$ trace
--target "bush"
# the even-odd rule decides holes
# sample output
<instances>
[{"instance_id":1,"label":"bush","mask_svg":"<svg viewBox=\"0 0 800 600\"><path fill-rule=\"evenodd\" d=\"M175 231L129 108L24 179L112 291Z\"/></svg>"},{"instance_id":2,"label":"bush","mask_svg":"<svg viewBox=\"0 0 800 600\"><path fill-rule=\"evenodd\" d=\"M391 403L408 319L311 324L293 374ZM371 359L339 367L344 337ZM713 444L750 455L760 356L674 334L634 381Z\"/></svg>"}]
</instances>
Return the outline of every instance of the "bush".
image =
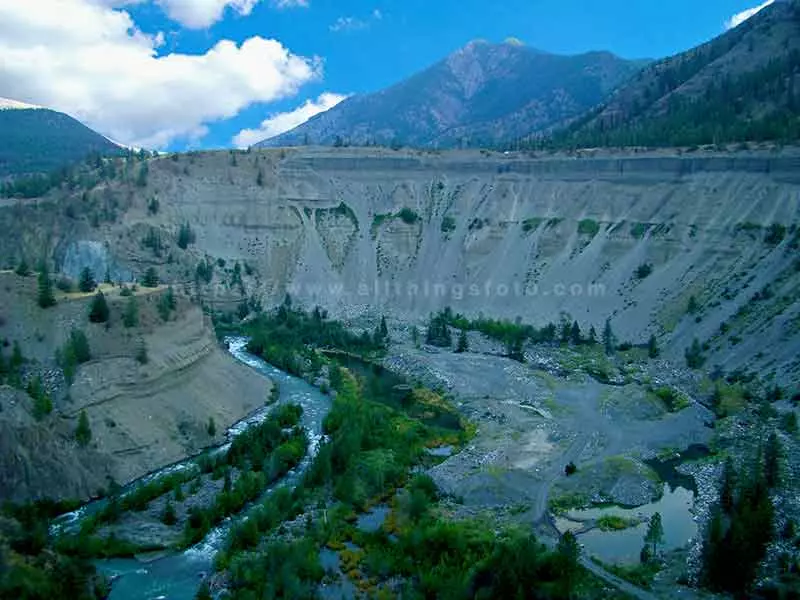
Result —
<instances>
[{"instance_id":1,"label":"bush","mask_svg":"<svg viewBox=\"0 0 800 600\"><path fill-rule=\"evenodd\" d=\"M31 271L29 266L23 257L19 263L14 272L19 276L25 277L29 275Z\"/></svg>"},{"instance_id":2,"label":"bush","mask_svg":"<svg viewBox=\"0 0 800 600\"><path fill-rule=\"evenodd\" d=\"M144 342L141 342L138 348L136 353L135 358L138 363L143 365L149 363L149 358L146 346Z\"/></svg>"},{"instance_id":3,"label":"bush","mask_svg":"<svg viewBox=\"0 0 800 600\"><path fill-rule=\"evenodd\" d=\"M706 358L703 354L702 347L696 337L693 341L691 346L685 350L685 358L688 367L692 369L700 369L705 363Z\"/></svg>"},{"instance_id":4,"label":"bush","mask_svg":"<svg viewBox=\"0 0 800 600\"><path fill-rule=\"evenodd\" d=\"M600 226L595 220L591 219L582 219L578 224L578 233L582 235L586 235L593 238L598 232L599 234Z\"/></svg>"},{"instance_id":5,"label":"bush","mask_svg":"<svg viewBox=\"0 0 800 600\"><path fill-rule=\"evenodd\" d=\"M33 400L33 415L36 420L41 420L52 412L53 406L51 398L45 391L40 377L37 377L30 381L27 387L27 393Z\"/></svg>"},{"instance_id":6,"label":"bush","mask_svg":"<svg viewBox=\"0 0 800 600\"><path fill-rule=\"evenodd\" d=\"M454 231L456 228L456 223L455 219L451 216L445 216L442 221L440 228L442 233L448 233Z\"/></svg>"},{"instance_id":7,"label":"bush","mask_svg":"<svg viewBox=\"0 0 800 600\"><path fill-rule=\"evenodd\" d=\"M641 280L646 278L652 273L653 269L652 264L648 263L643 263L636 269L635 274L636 278Z\"/></svg>"},{"instance_id":8,"label":"bush","mask_svg":"<svg viewBox=\"0 0 800 600\"><path fill-rule=\"evenodd\" d=\"M100 290L95 296L90 306L89 317L90 322L95 323L106 323L109 318L109 308L104 295Z\"/></svg>"},{"instance_id":9,"label":"bush","mask_svg":"<svg viewBox=\"0 0 800 600\"><path fill-rule=\"evenodd\" d=\"M173 288L170 286L164 294L158 299L157 308L160 316L163 321L168 321L172 313L176 308L177 304L176 302Z\"/></svg>"},{"instance_id":10,"label":"bush","mask_svg":"<svg viewBox=\"0 0 800 600\"><path fill-rule=\"evenodd\" d=\"M765 234L764 243L770 246L777 246L782 242L786 234L786 228L784 225L775 223L770 226Z\"/></svg>"},{"instance_id":11,"label":"bush","mask_svg":"<svg viewBox=\"0 0 800 600\"><path fill-rule=\"evenodd\" d=\"M57 280L56 285L57 289L58 289L64 293L70 293L74 291L74 283L70 278L66 277L61 277Z\"/></svg>"},{"instance_id":12,"label":"bush","mask_svg":"<svg viewBox=\"0 0 800 600\"><path fill-rule=\"evenodd\" d=\"M399 211L398 216L405 224L411 225L417 222L420 218L418 214L414 210L407 207L404 207Z\"/></svg>"},{"instance_id":13,"label":"bush","mask_svg":"<svg viewBox=\"0 0 800 600\"><path fill-rule=\"evenodd\" d=\"M92 270L88 267L85 267L81 272L78 285L80 292L85 293L89 293L95 290L97 286Z\"/></svg>"},{"instance_id":14,"label":"bush","mask_svg":"<svg viewBox=\"0 0 800 600\"><path fill-rule=\"evenodd\" d=\"M86 447L91 442L92 434L88 418L85 411L81 411L78 424L75 431L75 438L80 447Z\"/></svg>"}]
</instances>

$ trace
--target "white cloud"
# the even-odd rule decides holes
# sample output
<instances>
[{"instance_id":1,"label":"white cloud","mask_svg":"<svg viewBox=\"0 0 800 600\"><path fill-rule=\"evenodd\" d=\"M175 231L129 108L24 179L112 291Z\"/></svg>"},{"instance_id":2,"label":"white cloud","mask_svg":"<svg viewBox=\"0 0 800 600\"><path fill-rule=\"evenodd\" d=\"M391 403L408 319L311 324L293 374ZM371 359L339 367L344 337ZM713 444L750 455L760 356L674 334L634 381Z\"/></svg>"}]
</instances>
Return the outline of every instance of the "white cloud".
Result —
<instances>
[{"instance_id":1,"label":"white cloud","mask_svg":"<svg viewBox=\"0 0 800 600\"><path fill-rule=\"evenodd\" d=\"M321 61L294 55L279 42L258 37L249 38L240 45L228 40L220 40L204 54L173 54L157 57L156 49L163 41L163 35L146 35L139 30L126 11L111 8L111 4L119 5L127 0L38 0L31 2L0 0L0 88L4 96L49 107L72 114L105 135L127 145L160 148L177 138L199 138L206 134L208 123L233 116L252 103L265 103L294 95L299 87L321 75Z\"/></svg>"},{"instance_id":2,"label":"white cloud","mask_svg":"<svg viewBox=\"0 0 800 600\"><path fill-rule=\"evenodd\" d=\"M726 29L731 29L738 26L759 12L772 4L776 0L767 0L759 5L736 14L726 21L725 25Z\"/></svg>"},{"instance_id":3,"label":"white cloud","mask_svg":"<svg viewBox=\"0 0 800 600\"><path fill-rule=\"evenodd\" d=\"M310 5L310 0L272 0L272 4L276 7L280 9L301 7L299 8L308 8Z\"/></svg>"},{"instance_id":4,"label":"white cloud","mask_svg":"<svg viewBox=\"0 0 800 600\"><path fill-rule=\"evenodd\" d=\"M163 11L170 19L190 29L206 29L223 18L226 9L230 8L234 12L242 16L249 15L253 9L261 0L87 0L96 4L114 8L118 8L131 5L152 2L160 6ZM280 3L306 2L309 0L276 0Z\"/></svg>"},{"instance_id":5,"label":"white cloud","mask_svg":"<svg viewBox=\"0 0 800 600\"><path fill-rule=\"evenodd\" d=\"M170 18L188 28L201 29L209 27L216 22L222 19L225 9L229 8L240 15L248 16L259 0L155 0Z\"/></svg>"},{"instance_id":6,"label":"white cloud","mask_svg":"<svg viewBox=\"0 0 800 600\"><path fill-rule=\"evenodd\" d=\"M349 17L339 17L334 23L329 26L330 31L336 32L349 31L353 31L365 29L370 25L366 22L357 18L348 16Z\"/></svg>"},{"instance_id":7,"label":"white cloud","mask_svg":"<svg viewBox=\"0 0 800 600\"><path fill-rule=\"evenodd\" d=\"M295 128L316 115L332 108L347 98L347 96L333 93L323 93L315 100L308 100L302 105L293 111L275 114L263 121L258 129L244 129L234 137L233 144L240 148L246 148L264 140L268 139Z\"/></svg>"}]
</instances>

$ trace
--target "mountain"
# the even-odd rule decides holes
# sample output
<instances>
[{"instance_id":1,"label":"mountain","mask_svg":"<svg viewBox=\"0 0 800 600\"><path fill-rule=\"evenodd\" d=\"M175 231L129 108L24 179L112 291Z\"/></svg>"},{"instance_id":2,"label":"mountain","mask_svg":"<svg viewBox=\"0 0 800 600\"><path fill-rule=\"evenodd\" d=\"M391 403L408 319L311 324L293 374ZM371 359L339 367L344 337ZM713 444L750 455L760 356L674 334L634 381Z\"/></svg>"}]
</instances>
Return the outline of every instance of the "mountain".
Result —
<instances>
[{"instance_id":1,"label":"mountain","mask_svg":"<svg viewBox=\"0 0 800 600\"><path fill-rule=\"evenodd\" d=\"M259 146L285 146L311 144L332 145L338 140L358 145L399 143L412 146L450 147L464 145L492 144L502 140L542 132L578 115L602 101L611 91L638 71L644 62L625 60L605 52L595 52L574 56L563 56L537 51L515 43L492 44L481 41L474 41L433 66L389 88L375 93L349 98L334 108L283 134L262 142Z\"/></svg>"},{"instance_id":2,"label":"mountain","mask_svg":"<svg viewBox=\"0 0 800 600\"><path fill-rule=\"evenodd\" d=\"M66 114L8 99L0 98L0 178L10 175L33 173L48 172L73 162L84 159L90 153L113 153L121 151L119 146Z\"/></svg>"},{"instance_id":3,"label":"mountain","mask_svg":"<svg viewBox=\"0 0 800 600\"><path fill-rule=\"evenodd\" d=\"M800 1L779 0L740 25L707 43L688 51L649 65L612 95L603 105L592 111L555 136L556 145L587 146L628 146L632 145L669 146L759 140L795 140L800 138Z\"/></svg>"}]
</instances>

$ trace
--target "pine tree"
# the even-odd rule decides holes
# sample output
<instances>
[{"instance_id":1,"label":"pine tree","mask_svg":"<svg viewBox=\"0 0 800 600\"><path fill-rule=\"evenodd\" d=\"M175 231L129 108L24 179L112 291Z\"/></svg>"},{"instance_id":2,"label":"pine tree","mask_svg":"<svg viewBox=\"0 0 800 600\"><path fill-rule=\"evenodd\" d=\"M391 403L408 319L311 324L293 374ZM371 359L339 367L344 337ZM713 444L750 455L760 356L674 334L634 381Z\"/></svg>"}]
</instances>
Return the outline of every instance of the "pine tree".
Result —
<instances>
[{"instance_id":1,"label":"pine tree","mask_svg":"<svg viewBox=\"0 0 800 600\"><path fill-rule=\"evenodd\" d=\"M578 325L577 321L574 321L571 328L570 335L571 342L575 345L580 345L583 341L579 325Z\"/></svg>"},{"instance_id":2,"label":"pine tree","mask_svg":"<svg viewBox=\"0 0 800 600\"><path fill-rule=\"evenodd\" d=\"M107 323L109 316L109 308L103 292L99 291L95 296L90 306L89 317L90 322L95 323Z\"/></svg>"},{"instance_id":3,"label":"pine tree","mask_svg":"<svg viewBox=\"0 0 800 600\"><path fill-rule=\"evenodd\" d=\"M138 316L138 304L135 296L130 296L127 301L125 309L123 313L123 325L127 328L137 327L139 321Z\"/></svg>"},{"instance_id":4,"label":"pine tree","mask_svg":"<svg viewBox=\"0 0 800 600\"><path fill-rule=\"evenodd\" d=\"M783 450L779 439L776 432L772 431L769 436L767 442L764 455L765 459L764 475L766 483L769 488L773 488L779 486L781 479L781 465Z\"/></svg>"},{"instance_id":5,"label":"pine tree","mask_svg":"<svg viewBox=\"0 0 800 600\"><path fill-rule=\"evenodd\" d=\"M663 543L664 536L664 532L661 514L657 512L652 515L650 519L645 537L645 543L652 545L652 556L657 556L657 546Z\"/></svg>"},{"instance_id":6,"label":"pine tree","mask_svg":"<svg viewBox=\"0 0 800 600\"><path fill-rule=\"evenodd\" d=\"M596 345L598 341L596 331L593 325L592 327L591 325L588 336L587 341L590 345Z\"/></svg>"},{"instance_id":7,"label":"pine tree","mask_svg":"<svg viewBox=\"0 0 800 600\"><path fill-rule=\"evenodd\" d=\"M142 279L142 286L149 288L154 288L158 287L159 283L159 278L158 273L155 268L151 266L146 271Z\"/></svg>"},{"instance_id":8,"label":"pine tree","mask_svg":"<svg viewBox=\"0 0 800 600\"><path fill-rule=\"evenodd\" d=\"M382 316L380 324L380 333L381 337L385 340L388 340L389 335L388 328L385 316Z\"/></svg>"},{"instance_id":9,"label":"pine tree","mask_svg":"<svg viewBox=\"0 0 800 600\"><path fill-rule=\"evenodd\" d=\"M614 355L614 335L611 326L610 319L606 319L603 335L603 341L606 355Z\"/></svg>"},{"instance_id":10,"label":"pine tree","mask_svg":"<svg viewBox=\"0 0 800 600\"><path fill-rule=\"evenodd\" d=\"M23 277L27 277L30 273L30 268L24 258L22 258L19 263L15 270L16 274Z\"/></svg>"},{"instance_id":11,"label":"pine tree","mask_svg":"<svg viewBox=\"0 0 800 600\"><path fill-rule=\"evenodd\" d=\"M167 526L171 526L175 525L177 521L177 517L175 509L171 501L167 500L161 518L162 522Z\"/></svg>"},{"instance_id":12,"label":"pine tree","mask_svg":"<svg viewBox=\"0 0 800 600\"><path fill-rule=\"evenodd\" d=\"M215 437L217 432L216 424L214 418L210 416L207 426L207 432L210 437Z\"/></svg>"},{"instance_id":13,"label":"pine tree","mask_svg":"<svg viewBox=\"0 0 800 600\"><path fill-rule=\"evenodd\" d=\"M460 353L469 352L469 345L466 330L462 329L460 332L459 337L457 343L456 352Z\"/></svg>"},{"instance_id":14,"label":"pine tree","mask_svg":"<svg viewBox=\"0 0 800 600\"><path fill-rule=\"evenodd\" d=\"M92 438L92 434L88 418L85 411L81 411L78 424L75 431L75 438L78 444L82 447L86 447L90 442Z\"/></svg>"},{"instance_id":15,"label":"pine tree","mask_svg":"<svg viewBox=\"0 0 800 600\"><path fill-rule=\"evenodd\" d=\"M89 293L93 291L97 286L92 270L88 267L84 267L80 273L79 284L79 290L83 293Z\"/></svg>"},{"instance_id":16,"label":"pine tree","mask_svg":"<svg viewBox=\"0 0 800 600\"><path fill-rule=\"evenodd\" d=\"M39 272L38 281L38 305L42 308L48 308L54 306L56 303L55 297L53 291L53 286L46 265L43 265Z\"/></svg>"},{"instance_id":17,"label":"pine tree","mask_svg":"<svg viewBox=\"0 0 800 600\"><path fill-rule=\"evenodd\" d=\"M556 553L558 557L561 577L564 578L568 591L568 595L574 585L576 575L579 571L579 562L581 551L580 546L573 532L567 531L560 536L556 549Z\"/></svg>"},{"instance_id":18,"label":"pine tree","mask_svg":"<svg viewBox=\"0 0 800 600\"><path fill-rule=\"evenodd\" d=\"M263 187L264 185L264 179L263 172L259 169L256 182L259 187Z\"/></svg>"},{"instance_id":19,"label":"pine tree","mask_svg":"<svg viewBox=\"0 0 800 600\"><path fill-rule=\"evenodd\" d=\"M651 336L648 342L648 354L649 358L654 359L660 355L660 351L657 344L657 340L655 335L651 335Z\"/></svg>"},{"instance_id":20,"label":"pine tree","mask_svg":"<svg viewBox=\"0 0 800 600\"><path fill-rule=\"evenodd\" d=\"M725 462L723 470L722 484L720 494L720 505L723 511L727 514L731 514L734 508L735 500L735 492L737 484L737 477L732 459L728 457Z\"/></svg>"}]
</instances>

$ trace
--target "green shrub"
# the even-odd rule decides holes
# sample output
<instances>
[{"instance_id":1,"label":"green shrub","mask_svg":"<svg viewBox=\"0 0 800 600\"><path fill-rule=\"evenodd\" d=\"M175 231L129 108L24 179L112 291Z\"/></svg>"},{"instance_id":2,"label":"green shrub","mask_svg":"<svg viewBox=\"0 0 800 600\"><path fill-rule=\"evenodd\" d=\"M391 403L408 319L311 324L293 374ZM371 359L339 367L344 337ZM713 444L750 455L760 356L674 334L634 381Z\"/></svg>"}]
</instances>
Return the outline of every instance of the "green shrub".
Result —
<instances>
[{"instance_id":1,"label":"green shrub","mask_svg":"<svg viewBox=\"0 0 800 600\"><path fill-rule=\"evenodd\" d=\"M599 233L600 227L599 223L592 219L582 219L578 224L578 233L581 235L585 235L593 238L595 236Z\"/></svg>"},{"instance_id":2,"label":"green shrub","mask_svg":"<svg viewBox=\"0 0 800 600\"><path fill-rule=\"evenodd\" d=\"M445 216L442 221L440 228L442 233L450 233L456 229L456 222L453 216Z\"/></svg>"},{"instance_id":3,"label":"green shrub","mask_svg":"<svg viewBox=\"0 0 800 600\"><path fill-rule=\"evenodd\" d=\"M75 431L75 438L78 444L82 447L86 447L91 442L92 434L86 411L81 411L78 424Z\"/></svg>"},{"instance_id":4,"label":"green shrub","mask_svg":"<svg viewBox=\"0 0 800 600\"><path fill-rule=\"evenodd\" d=\"M703 353L702 347L699 341L695 337L690 347L685 350L685 358L688 367L692 369L700 369L705 363L706 358Z\"/></svg>"},{"instance_id":5,"label":"green shrub","mask_svg":"<svg viewBox=\"0 0 800 600\"><path fill-rule=\"evenodd\" d=\"M648 263L643 263L636 269L635 274L636 278L641 280L646 278L652 273L653 269L652 264Z\"/></svg>"},{"instance_id":6,"label":"green shrub","mask_svg":"<svg viewBox=\"0 0 800 600\"><path fill-rule=\"evenodd\" d=\"M53 291L53 287L47 267L43 266L40 270L38 278L38 294L37 299L38 305L42 308L48 308L54 306L56 303L55 297Z\"/></svg>"},{"instance_id":7,"label":"green shrub","mask_svg":"<svg viewBox=\"0 0 800 600\"><path fill-rule=\"evenodd\" d=\"M106 323L109 318L109 308L103 292L99 291L94 297L90 306L89 317L90 322L95 323Z\"/></svg>"},{"instance_id":8,"label":"green shrub","mask_svg":"<svg viewBox=\"0 0 800 600\"><path fill-rule=\"evenodd\" d=\"M95 290L97 286L94 275L92 271L89 267L85 267L81 272L78 285L80 292L85 293L89 293Z\"/></svg>"},{"instance_id":9,"label":"green shrub","mask_svg":"<svg viewBox=\"0 0 800 600\"><path fill-rule=\"evenodd\" d=\"M31 271L29 266L23 257L19 263L15 270L15 272L18 276L27 277Z\"/></svg>"},{"instance_id":10,"label":"green shrub","mask_svg":"<svg viewBox=\"0 0 800 600\"><path fill-rule=\"evenodd\" d=\"M138 302L136 296L130 295L127 300L125 308L123 312L123 324L125 328L130 328L138 326L139 322Z\"/></svg>"},{"instance_id":11,"label":"green shrub","mask_svg":"<svg viewBox=\"0 0 800 600\"><path fill-rule=\"evenodd\" d=\"M782 242L786 235L786 228L784 225L775 223L775 224L770 225L765 234L764 243L770 246L777 246Z\"/></svg>"},{"instance_id":12,"label":"green shrub","mask_svg":"<svg viewBox=\"0 0 800 600\"><path fill-rule=\"evenodd\" d=\"M420 218L418 214L414 210L407 207L403 207L399 212L397 216L406 224L411 225L417 222Z\"/></svg>"}]
</instances>

